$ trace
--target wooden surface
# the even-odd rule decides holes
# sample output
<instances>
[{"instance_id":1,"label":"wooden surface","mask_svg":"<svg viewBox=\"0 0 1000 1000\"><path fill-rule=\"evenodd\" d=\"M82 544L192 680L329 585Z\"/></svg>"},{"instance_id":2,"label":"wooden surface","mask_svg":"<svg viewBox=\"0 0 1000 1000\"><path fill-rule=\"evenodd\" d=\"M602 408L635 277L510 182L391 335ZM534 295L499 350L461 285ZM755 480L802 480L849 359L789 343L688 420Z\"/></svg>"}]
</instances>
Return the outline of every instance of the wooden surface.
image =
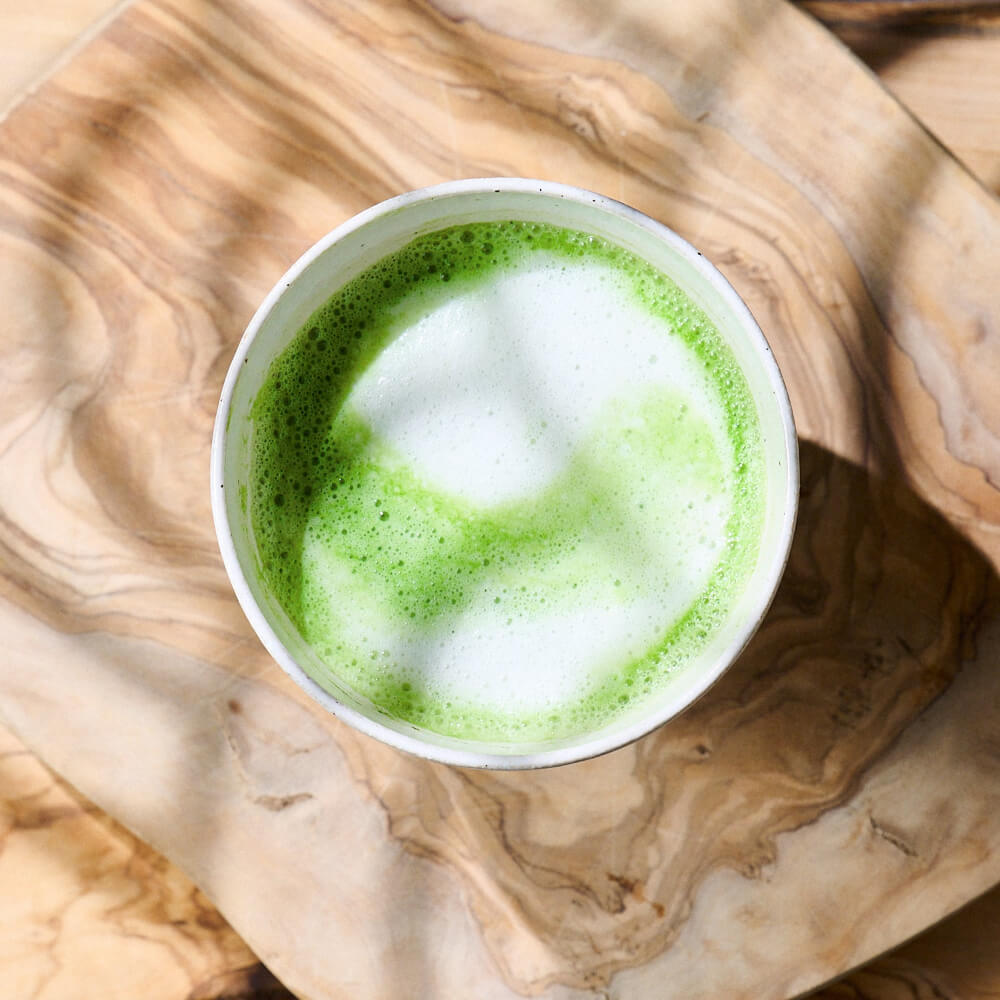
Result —
<instances>
[{"instance_id":1,"label":"wooden surface","mask_svg":"<svg viewBox=\"0 0 1000 1000\"><path fill-rule=\"evenodd\" d=\"M5 1000L40 998L74 1000L156 1000L170 998L208 1000L278 992L279 987L215 908L182 872L58 779L9 734L0 731L0 847L0 981Z\"/></svg>"},{"instance_id":2,"label":"wooden surface","mask_svg":"<svg viewBox=\"0 0 1000 1000\"><path fill-rule=\"evenodd\" d=\"M700 240L756 307L773 342L797 362L796 414L813 442L803 452L809 510L780 606L727 692L653 740L584 768L515 782L401 761L299 708L227 611L210 542L190 465L216 383L241 324L227 307L249 307L275 274L257 275L278 239L305 241L292 205L326 203L331 214L353 212L355 193L301 192L339 174L332 154L359 139L386 138L396 120L385 109L296 99L285 117L266 98L281 79L244 20L234 39L225 7L203 12L149 5L133 12L8 120L4 225L17 304L12 372L20 395L7 401L4 484L32 469L34 488L4 491L8 616L15 660L1 706L51 761L197 876L276 969L321 952L288 871L315 857L318 876L345 876L317 847L315 828L330 824L328 808L295 817L296 806L339 801L363 818L367 787L386 843L355 880L362 906L372 907L371 872L391 870L392 906L368 916L389 938L365 985L391 994L393 976L446 973L426 939L412 940L429 906L470 958L488 952L509 984L530 989L532 970L548 966L553 983L610 975L614 995L641 995L643 973L660 976L687 957L722 947L740 923L739 954L718 960L728 995L775 995L808 982L906 934L996 878L994 748L982 723L997 700L989 675L995 554L988 543L997 505L972 482L950 489L948 441L912 443L930 405L941 405L958 454L990 443L971 418L990 424L988 407L971 405L949 422L947 405L970 355L959 310L946 311L941 280L988 316L982 339L996 350L982 288L952 265L919 291L863 243L858 207L832 198L786 223L777 190L815 192L816 180L777 135L747 136L756 108L716 94L730 141L676 103L704 96L705 78L661 80L635 43L613 59L630 23L612 25L596 54L581 13L575 53L540 49L545 24L526 26L531 41L518 47L475 24L408 11L387 38L373 18L338 10L336 44L376 31L373 66L348 61L354 98L371 95L371 74L384 86L416 82L412 106L456 166L476 164L481 141L445 133L448 120L489 132L476 109L491 104L492 162L615 191ZM919 228L899 220L894 235L918 242L940 216L996 239L995 211L858 80L854 86L891 128L875 146L901 141L938 176ZM327 762L334 743L360 795L333 788L322 764L294 775L309 791L284 789L283 737L308 725L315 725L300 749ZM409 185L452 175L418 139L391 146ZM955 349L943 380L931 353L893 351L902 333L915 343L936 328L950 333L930 345ZM140 442L158 405L187 418L168 441ZM215 172L149 166L164 152L198 151ZM230 250L228 275L198 277L217 249L242 236L252 245ZM161 497L129 469L136 452L160 466ZM704 173L726 181L728 218L704 198ZM358 185L392 184L393 164L378 156ZM902 240L918 274L941 256ZM222 104L222 136L205 145L205 118ZM239 156L249 134L264 154L249 168ZM201 70L192 81L184 49L200 42ZM874 211L880 224L900 213L899 190L889 191L890 210ZM638 125L621 145L608 142L613 123ZM189 759L176 749L177 727L196 736ZM671 23L660 56L683 38L683 24ZM800 41L817 40L800 21L781 22ZM684 996L714 989L708 978L678 986ZM913 195L907 169L884 182ZM978 543L979 552L934 512L939 509ZM817 886L813 868L821 858L834 880ZM241 879L269 897L267 913L257 905ZM735 152L729 171L701 159ZM204 333L224 357L205 364ZM765 943L776 931L791 939L769 955ZM60 673L28 681L34 663ZM170 809L162 790L176 784L182 792ZM852 911L832 905L834 891L854 901ZM293 855L279 872L251 870ZM909 362L932 384L928 402ZM137 314L157 336L136 337ZM119 762L123 745L148 754ZM866 910L884 926L856 926ZM244 196L219 204L226 185ZM101 713L80 694L104 696ZM49 339L29 340L32 321ZM563 173L536 168L559 159Z\"/></svg>"},{"instance_id":3,"label":"wooden surface","mask_svg":"<svg viewBox=\"0 0 1000 1000\"><path fill-rule=\"evenodd\" d=\"M995 890L979 898L958 913L906 944L814 994L810 1000L996 1000L1000 995L1000 891Z\"/></svg>"},{"instance_id":4,"label":"wooden surface","mask_svg":"<svg viewBox=\"0 0 1000 1000\"><path fill-rule=\"evenodd\" d=\"M826 4L819 0L804 6L829 16L828 27L866 63L926 128L994 194L1000 193L1000 49L1000 3L943 3L879 2L873 5L841 0Z\"/></svg>"}]
</instances>

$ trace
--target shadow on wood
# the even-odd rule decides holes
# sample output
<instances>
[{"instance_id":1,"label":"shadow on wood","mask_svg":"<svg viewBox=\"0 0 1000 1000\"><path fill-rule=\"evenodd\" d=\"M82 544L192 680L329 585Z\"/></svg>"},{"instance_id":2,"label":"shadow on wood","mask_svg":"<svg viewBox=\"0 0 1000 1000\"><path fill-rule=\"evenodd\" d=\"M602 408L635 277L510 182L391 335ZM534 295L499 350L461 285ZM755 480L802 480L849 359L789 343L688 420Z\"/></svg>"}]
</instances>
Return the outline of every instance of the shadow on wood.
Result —
<instances>
[{"instance_id":1,"label":"shadow on wood","mask_svg":"<svg viewBox=\"0 0 1000 1000\"><path fill-rule=\"evenodd\" d=\"M525 991L552 982L597 989L616 971L642 963L672 945L691 915L700 886L722 869L763 886L778 856L778 838L845 804L901 736L949 686L972 655L988 599L996 621L996 579L988 562L945 521L898 480L879 480L818 446L802 442L802 509L786 576L762 628L733 668L690 711L632 746L600 759L544 772L514 775L455 770L404 757L357 737L353 763L385 808L391 831L409 850L453 867L471 890L473 905L504 975ZM524 977L519 954L529 943L546 948L551 970L542 980ZM896 835L898 851L918 855L922 846ZM886 836L875 818L863 822L866 836ZM490 878L485 878L481 859L492 858ZM991 712L984 683L983 712ZM927 739L947 738L931 729Z\"/></svg>"}]
</instances>

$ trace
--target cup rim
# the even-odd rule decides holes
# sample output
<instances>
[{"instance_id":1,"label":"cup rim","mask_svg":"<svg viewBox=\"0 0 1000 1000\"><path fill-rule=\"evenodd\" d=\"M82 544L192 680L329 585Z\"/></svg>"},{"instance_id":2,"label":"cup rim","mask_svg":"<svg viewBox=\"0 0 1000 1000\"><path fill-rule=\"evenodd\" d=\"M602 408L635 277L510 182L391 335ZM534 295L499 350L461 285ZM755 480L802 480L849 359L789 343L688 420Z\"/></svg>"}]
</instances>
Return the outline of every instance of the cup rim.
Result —
<instances>
[{"instance_id":1,"label":"cup rim","mask_svg":"<svg viewBox=\"0 0 1000 1000\"><path fill-rule=\"evenodd\" d=\"M425 759L456 766L503 770L525 770L543 768L591 759L631 744L692 707L735 662L766 616L788 561L797 516L799 483L798 442L788 392L768 342L746 304L721 272L697 249L670 228L629 205L593 191L556 182L523 178L493 177L451 181L406 192L369 207L336 227L305 251L270 290L250 320L236 348L222 388L212 435L210 463L211 499L214 526L225 569L239 603L250 624L273 659L307 693L333 715L363 733L393 747ZM716 660L702 673L678 706L669 702L658 711L641 717L633 725L552 749L502 753L439 745L384 725L337 699L308 675L279 638L254 597L235 548L226 502L224 471L228 425L236 384L250 349L264 323L283 295L320 255L345 237L385 216L423 201L489 192L541 194L589 205L633 223L671 246L697 270L738 320L767 374L784 435L786 479L783 519L766 577L760 581L762 598Z\"/></svg>"}]
</instances>

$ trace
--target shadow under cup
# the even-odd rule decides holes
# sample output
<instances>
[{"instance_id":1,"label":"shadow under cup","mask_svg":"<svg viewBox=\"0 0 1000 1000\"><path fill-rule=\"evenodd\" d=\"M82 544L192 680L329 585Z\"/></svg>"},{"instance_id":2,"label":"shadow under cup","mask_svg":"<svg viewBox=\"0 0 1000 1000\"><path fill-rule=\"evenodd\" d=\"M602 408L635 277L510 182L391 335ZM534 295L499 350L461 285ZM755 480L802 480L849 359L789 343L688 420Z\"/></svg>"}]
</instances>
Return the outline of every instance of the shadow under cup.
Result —
<instances>
[{"instance_id":1,"label":"shadow under cup","mask_svg":"<svg viewBox=\"0 0 1000 1000\"><path fill-rule=\"evenodd\" d=\"M261 641L283 669L321 705L362 732L419 756L457 765L511 769L549 766L593 757L631 742L680 712L705 691L734 660L762 620L782 575L793 532L798 491L797 443L787 393L769 347L745 305L719 272L675 233L629 207L590 192L551 183L518 179L488 179L454 182L405 194L369 209L339 227L309 250L274 287L251 321L239 345L224 384L212 444L211 473L213 513L223 560L240 604ZM253 429L251 409L272 365L315 311L350 280L423 234L459 225L513 220L542 223L592 234L633 253L673 280L709 318L741 367L758 413L765 466L763 527L757 562L729 609L724 625L693 659L666 679L657 693L598 730L547 743L483 742L446 737L390 715L343 683L328 681L322 688L310 674L330 675L263 581L247 502Z\"/></svg>"}]
</instances>

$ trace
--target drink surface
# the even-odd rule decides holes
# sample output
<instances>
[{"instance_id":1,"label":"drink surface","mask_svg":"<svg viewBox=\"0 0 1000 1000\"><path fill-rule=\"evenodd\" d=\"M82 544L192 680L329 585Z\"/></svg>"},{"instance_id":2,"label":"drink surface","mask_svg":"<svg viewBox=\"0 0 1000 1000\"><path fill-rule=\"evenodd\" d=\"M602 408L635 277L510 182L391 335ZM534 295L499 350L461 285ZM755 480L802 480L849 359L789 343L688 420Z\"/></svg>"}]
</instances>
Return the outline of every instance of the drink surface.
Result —
<instances>
[{"instance_id":1,"label":"drink surface","mask_svg":"<svg viewBox=\"0 0 1000 1000\"><path fill-rule=\"evenodd\" d=\"M249 506L262 577L321 663L308 669L322 686L335 677L387 714L450 737L511 743L562 740L599 729L655 701L658 691L712 642L757 559L763 518L764 466L756 407L736 361L706 316L674 283L639 258L599 238L539 223L505 222L459 226L421 237L348 283L314 314L272 367L254 405Z\"/></svg>"}]
</instances>

